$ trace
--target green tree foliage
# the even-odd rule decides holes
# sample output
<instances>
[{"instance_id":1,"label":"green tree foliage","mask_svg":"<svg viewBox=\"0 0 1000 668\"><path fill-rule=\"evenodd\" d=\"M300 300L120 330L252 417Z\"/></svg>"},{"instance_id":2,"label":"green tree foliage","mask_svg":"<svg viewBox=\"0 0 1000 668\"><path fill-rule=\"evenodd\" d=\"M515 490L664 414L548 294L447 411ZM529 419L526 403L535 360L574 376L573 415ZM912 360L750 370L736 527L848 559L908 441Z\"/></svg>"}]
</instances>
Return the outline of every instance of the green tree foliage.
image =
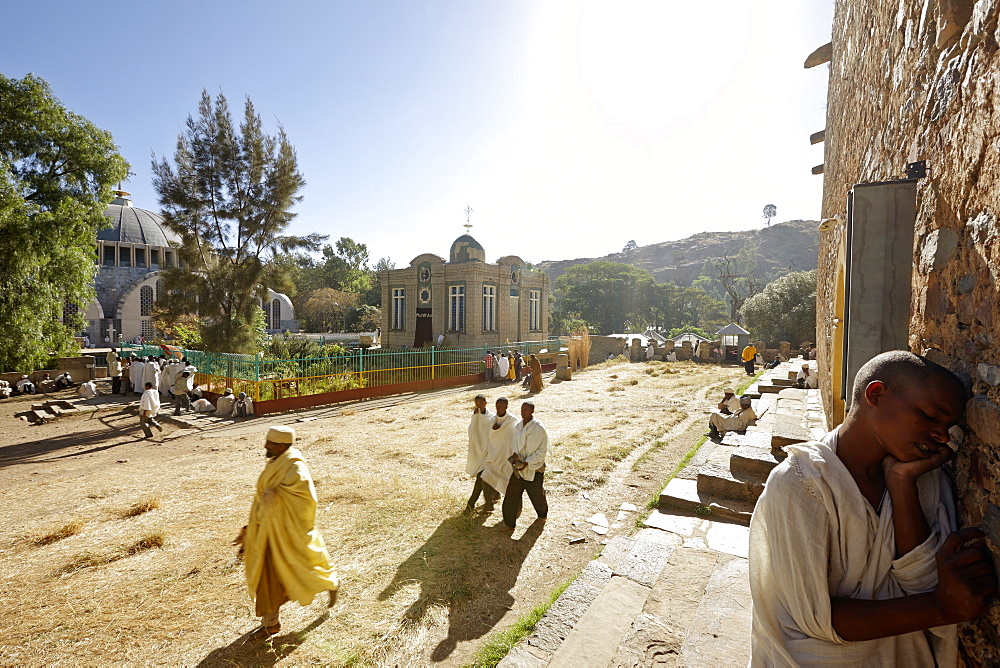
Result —
<instances>
[{"instance_id":1,"label":"green tree foliage","mask_svg":"<svg viewBox=\"0 0 1000 668\"><path fill-rule=\"evenodd\" d=\"M605 334L616 332L641 331L650 326L668 329L686 324L699 327L712 328L724 323L725 304L698 288L679 287L672 283L658 284L648 271L625 264L601 261L571 267L557 279L555 286L555 299L551 305L553 331L566 333L584 323L594 332Z\"/></svg>"},{"instance_id":2,"label":"green tree foliage","mask_svg":"<svg viewBox=\"0 0 1000 668\"><path fill-rule=\"evenodd\" d=\"M747 299L741 310L746 327L756 339L761 339L773 344L785 340L795 343L802 341L811 341L815 339L816 314L816 291L817 273L815 269L810 271L790 273L770 283L759 293Z\"/></svg>"},{"instance_id":3,"label":"green tree foliage","mask_svg":"<svg viewBox=\"0 0 1000 668\"><path fill-rule=\"evenodd\" d=\"M275 136L266 134L250 99L246 100L242 122L235 128L225 96L220 94L214 100L203 90L197 115L188 117L184 131L179 135L173 161L153 159L154 186L158 191L166 224L183 238L179 254L183 266L165 271L164 286L169 292L165 306L176 313L197 313L204 322L202 337L207 350L229 352L256 352L258 342L254 322L268 288L280 291L290 290L289 265L281 256L300 250L316 250L325 237L314 234L302 238L283 234L295 214L291 211L305 182L298 169L295 151L281 127Z\"/></svg>"},{"instance_id":4,"label":"green tree foliage","mask_svg":"<svg viewBox=\"0 0 1000 668\"><path fill-rule=\"evenodd\" d=\"M303 305L307 295L322 288L327 288L355 294L360 303L378 307L381 303L381 286L378 274L380 270L396 267L388 258L382 258L372 267L368 267L369 253L366 244L358 242L348 237L341 237L334 246L328 245L322 247L320 258L305 254L300 254L291 259L295 263L294 280L298 297L297 307Z\"/></svg>"},{"instance_id":5,"label":"green tree foliage","mask_svg":"<svg viewBox=\"0 0 1000 668\"><path fill-rule=\"evenodd\" d=\"M335 331L343 331L346 317L358 304L358 296L354 293L328 288L320 288L307 294L298 313L305 320L308 331L318 332Z\"/></svg>"},{"instance_id":6,"label":"green tree foliage","mask_svg":"<svg viewBox=\"0 0 1000 668\"><path fill-rule=\"evenodd\" d=\"M5 325L0 340L0 370L38 368L51 353L66 354L76 349L72 338L83 326L82 313L94 298L95 242L97 232L109 224L103 213L111 199L113 184L128 176L128 164L118 152L111 135L63 106L45 81L30 74L19 80L0 76L0 231L5 249L0 256L0 311Z\"/></svg>"}]
</instances>

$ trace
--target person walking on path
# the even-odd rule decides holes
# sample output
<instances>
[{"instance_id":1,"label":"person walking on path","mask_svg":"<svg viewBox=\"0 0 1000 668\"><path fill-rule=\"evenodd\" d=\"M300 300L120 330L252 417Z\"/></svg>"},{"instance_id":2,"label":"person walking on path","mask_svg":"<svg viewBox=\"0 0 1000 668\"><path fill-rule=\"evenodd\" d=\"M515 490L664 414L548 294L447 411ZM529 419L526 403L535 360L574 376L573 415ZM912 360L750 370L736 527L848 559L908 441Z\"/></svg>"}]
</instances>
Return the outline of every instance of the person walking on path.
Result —
<instances>
[{"instance_id":1,"label":"person walking on path","mask_svg":"<svg viewBox=\"0 0 1000 668\"><path fill-rule=\"evenodd\" d=\"M531 373L531 377L529 389L530 393L536 393L541 391L543 386L541 364L535 355L531 354L529 357L529 365Z\"/></svg>"},{"instance_id":2,"label":"person walking on path","mask_svg":"<svg viewBox=\"0 0 1000 668\"><path fill-rule=\"evenodd\" d=\"M314 483L300 451L294 447L295 431L291 427L275 426L269 428L265 441L267 463L259 477L248 523L233 542L240 546L244 557L247 587L255 605L255 614L263 619L261 629L271 636L281 631L279 611L283 603L293 600L304 606L309 605L318 593L329 590L328 607L332 607L336 601L340 583L329 557L322 535L315 525L317 499Z\"/></svg>"},{"instance_id":3,"label":"person walking on path","mask_svg":"<svg viewBox=\"0 0 1000 668\"><path fill-rule=\"evenodd\" d=\"M495 497L499 499L501 490L505 490L511 476L512 470L510 458L515 451L514 433L517 421L516 417L507 411L509 400L505 397L501 397L496 400L496 415L492 418L487 437L486 453L481 475L483 484L495 490ZM492 511L492 504L488 507ZM485 513L488 508L483 507Z\"/></svg>"},{"instance_id":4,"label":"person walking on path","mask_svg":"<svg viewBox=\"0 0 1000 668\"><path fill-rule=\"evenodd\" d=\"M757 354L757 349L752 344L748 344L742 351L742 358L747 375L751 376L755 375L755 358Z\"/></svg>"},{"instance_id":5,"label":"person walking on path","mask_svg":"<svg viewBox=\"0 0 1000 668\"><path fill-rule=\"evenodd\" d=\"M474 398L475 406L468 430L469 443L466 468L466 473L475 477L474 489L467 503L467 511L472 513L481 493L485 496L484 512L491 512L500 493L488 485L484 485L481 475L485 464L488 441L488 432L494 416L487 408L487 400L484 395L480 394Z\"/></svg>"},{"instance_id":6,"label":"person walking on path","mask_svg":"<svg viewBox=\"0 0 1000 668\"><path fill-rule=\"evenodd\" d=\"M545 466L545 458L550 440L544 425L532 416L536 407L532 401L523 401L520 410L522 419L516 425L514 431L514 444L515 450L510 459L513 470L507 484L502 506L503 522L510 529L515 528L517 519L521 513L524 492L526 491L539 520L547 519L548 505L543 485Z\"/></svg>"},{"instance_id":7,"label":"person walking on path","mask_svg":"<svg viewBox=\"0 0 1000 668\"><path fill-rule=\"evenodd\" d=\"M156 417L161 407L159 393L149 381L145 385L145 390L141 396L139 409L140 415L140 425L146 438L151 438L153 435L150 425L162 432L162 426L157 422Z\"/></svg>"},{"instance_id":8,"label":"person walking on path","mask_svg":"<svg viewBox=\"0 0 1000 668\"><path fill-rule=\"evenodd\" d=\"M185 371L176 378L173 389L174 415L180 415L182 408L190 413L190 399L188 393L188 382L189 372Z\"/></svg>"}]
</instances>

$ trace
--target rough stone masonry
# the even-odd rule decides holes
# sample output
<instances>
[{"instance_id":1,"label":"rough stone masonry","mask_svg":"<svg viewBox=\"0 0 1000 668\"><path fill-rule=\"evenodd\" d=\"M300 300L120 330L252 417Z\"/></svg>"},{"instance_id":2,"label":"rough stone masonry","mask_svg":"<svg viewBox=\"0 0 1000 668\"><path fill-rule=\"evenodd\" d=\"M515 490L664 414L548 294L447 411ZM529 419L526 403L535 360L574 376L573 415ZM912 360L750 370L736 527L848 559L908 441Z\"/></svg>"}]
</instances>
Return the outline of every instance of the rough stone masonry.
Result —
<instances>
[{"instance_id":1,"label":"rough stone masonry","mask_svg":"<svg viewBox=\"0 0 1000 668\"><path fill-rule=\"evenodd\" d=\"M973 393L962 428L964 441L953 471L958 492L961 524L984 526L995 555L1000 555L1000 368L1000 313L996 288L1000 265L1000 101L999 0L837 0L832 31L824 167L824 190L818 282L818 343L821 369L829 376L837 306L837 269L843 262L847 194L853 185L904 178L907 163L927 160L927 175L918 182L909 332L910 349L931 357L970 380ZM966 665L1000 665L1000 604L994 602L983 618L962 627L960 657ZM826 383L824 401L830 413L831 387Z\"/></svg>"}]
</instances>

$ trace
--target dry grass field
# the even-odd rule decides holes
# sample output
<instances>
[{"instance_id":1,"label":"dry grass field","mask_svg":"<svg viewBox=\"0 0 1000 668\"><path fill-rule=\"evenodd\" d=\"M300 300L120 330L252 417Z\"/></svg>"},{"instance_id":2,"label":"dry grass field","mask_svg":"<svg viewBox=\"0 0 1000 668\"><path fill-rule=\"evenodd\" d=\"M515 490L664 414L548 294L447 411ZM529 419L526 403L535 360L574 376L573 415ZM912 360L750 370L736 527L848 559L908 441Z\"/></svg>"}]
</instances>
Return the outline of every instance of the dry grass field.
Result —
<instances>
[{"instance_id":1,"label":"dry grass field","mask_svg":"<svg viewBox=\"0 0 1000 668\"><path fill-rule=\"evenodd\" d=\"M509 396L515 416L524 393L518 386L469 387L233 423L216 418L199 418L199 429L173 429L143 441L134 414L115 408L32 427L11 416L31 400L12 399L0 405L0 598L5 606L0 665L182 664L187 665L467 665L490 634L505 628L573 576L600 550L602 539L584 521L597 511L613 517L622 501L642 507L693 444L717 389L745 378L741 368L676 364L608 362L576 374L572 381L550 383L536 398L536 417L548 427L552 444L546 481L551 509L547 525L536 524L529 502L513 536L501 530L499 508L490 516L461 514L472 485L463 472L473 395ZM252 633L257 624L231 540L246 520L256 478L264 464L263 436L268 424L293 424L316 483L319 500L318 520L343 583L340 601L328 614L319 598L312 606L284 605L281 635L267 641ZM633 520L612 532L632 530Z\"/></svg>"}]
</instances>

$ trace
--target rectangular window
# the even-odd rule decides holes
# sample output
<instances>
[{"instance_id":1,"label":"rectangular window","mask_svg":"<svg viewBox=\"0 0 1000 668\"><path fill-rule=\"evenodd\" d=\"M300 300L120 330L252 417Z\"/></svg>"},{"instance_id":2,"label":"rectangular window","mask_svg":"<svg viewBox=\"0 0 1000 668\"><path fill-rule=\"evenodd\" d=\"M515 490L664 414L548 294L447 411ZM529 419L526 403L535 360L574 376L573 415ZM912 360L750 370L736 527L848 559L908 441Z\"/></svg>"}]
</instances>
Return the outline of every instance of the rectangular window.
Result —
<instances>
[{"instance_id":1,"label":"rectangular window","mask_svg":"<svg viewBox=\"0 0 1000 668\"><path fill-rule=\"evenodd\" d=\"M165 251L164 254L164 265L163 263L164 268L171 268L173 265L173 253L169 251Z\"/></svg>"},{"instance_id":2,"label":"rectangular window","mask_svg":"<svg viewBox=\"0 0 1000 668\"><path fill-rule=\"evenodd\" d=\"M541 329L540 324L540 290L529 290L529 329L533 331L537 331Z\"/></svg>"},{"instance_id":3,"label":"rectangular window","mask_svg":"<svg viewBox=\"0 0 1000 668\"><path fill-rule=\"evenodd\" d=\"M156 249L150 249L150 266L157 266L160 264L160 260L159 255L160 251Z\"/></svg>"},{"instance_id":4,"label":"rectangular window","mask_svg":"<svg viewBox=\"0 0 1000 668\"><path fill-rule=\"evenodd\" d=\"M449 287L449 331L464 331L465 327L465 285L455 285Z\"/></svg>"},{"instance_id":5,"label":"rectangular window","mask_svg":"<svg viewBox=\"0 0 1000 668\"><path fill-rule=\"evenodd\" d=\"M401 330L405 329L405 288L392 288L392 310L391 329L396 330Z\"/></svg>"},{"instance_id":6,"label":"rectangular window","mask_svg":"<svg viewBox=\"0 0 1000 668\"><path fill-rule=\"evenodd\" d=\"M131 261L131 248L126 246L120 246L119 249L119 266L129 267L132 266Z\"/></svg>"},{"instance_id":7,"label":"rectangular window","mask_svg":"<svg viewBox=\"0 0 1000 668\"><path fill-rule=\"evenodd\" d=\"M496 331L496 308L496 287L489 285L483 285L483 331Z\"/></svg>"},{"instance_id":8,"label":"rectangular window","mask_svg":"<svg viewBox=\"0 0 1000 668\"><path fill-rule=\"evenodd\" d=\"M136 267L146 268L145 249L140 249L136 248L135 253Z\"/></svg>"},{"instance_id":9,"label":"rectangular window","mask_svg":"<svg viewBox=\"0 0 1000 668\"><path fill-rule=\"evenodd\" d=\"M115 247L106 245L104 248L104 255L103 264L106 266L115 266L115 258L116 254Z\"/></svg>"}]
</instances>

